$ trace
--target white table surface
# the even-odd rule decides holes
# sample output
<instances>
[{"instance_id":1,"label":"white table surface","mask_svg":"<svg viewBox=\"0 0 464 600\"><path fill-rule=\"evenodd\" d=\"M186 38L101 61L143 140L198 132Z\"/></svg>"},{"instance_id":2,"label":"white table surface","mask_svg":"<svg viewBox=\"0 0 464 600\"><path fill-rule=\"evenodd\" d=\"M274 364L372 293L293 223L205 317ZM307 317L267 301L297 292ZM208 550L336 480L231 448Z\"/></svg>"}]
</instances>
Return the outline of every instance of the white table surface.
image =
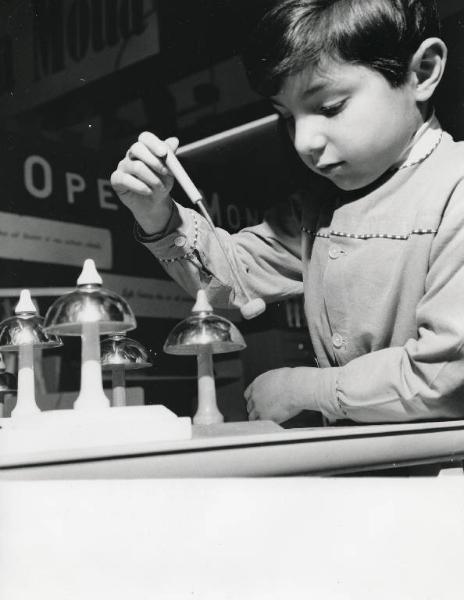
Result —
<instances>
[{"instance_id":1,"label":"white table surface","mask_svg":"<svg viewBox=\"0 0 464 600\"><path fill-rule=\"evenodd\" d=\"M48 451L11 456L0 456L0 479L79 479L221 477L275 476L308 474L327 475L358 472L403 466L456 461L457 466L464 457L464 421L431 422L427 423L284 429L273 422L228 423L206 427L194 425L192 439L182 440L146 442L139 444Z\"/></svg>"}]
</instances>

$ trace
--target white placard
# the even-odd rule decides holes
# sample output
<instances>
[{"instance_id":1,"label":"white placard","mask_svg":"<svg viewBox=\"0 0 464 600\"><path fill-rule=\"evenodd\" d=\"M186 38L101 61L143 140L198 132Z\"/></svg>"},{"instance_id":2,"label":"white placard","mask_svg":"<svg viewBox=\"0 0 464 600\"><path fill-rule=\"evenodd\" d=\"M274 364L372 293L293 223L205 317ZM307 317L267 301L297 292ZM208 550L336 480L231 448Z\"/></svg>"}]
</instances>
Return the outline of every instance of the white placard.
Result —
<instances>
[{"instance_id":1,"label":"white placard","mask_svg":"<svg viewBox=\"0 0 464 600\"><path fill-rule=\"evenodd\" d=\"M104 287L112 290L126 299L137 317L147 317L181 319L189 314L195 300L176 283L170 280L165 280L101 273Z\"/></svg>"},{"instance_id":2,"label":"white placard","mask_svg":"<svg viewBox=\"0 0 464 600\"><path fill-rule=\"evenodd\" d=\"M128 301L136 317L166 318L173 319L182 319L190 315L195 300L174 281L111 274L107 273L100 273L103 279L103 285L122 296ZM241 321L241 316L238 309L215 309L214 312L232 321Z\"/></svg>"},{"instance_id":3,"label":"white placard","mask_svg":"<svg viewBox=\"0 0 464 600\"><path fill-rule=\"evenodd\" d=\"M93 258L98 268L112 269L112 241L110 231L106 229L83 225L14 214L0 211L0 257L8 259L77 266L81 266L86 258Z\"/></svg>"}]
</instances>

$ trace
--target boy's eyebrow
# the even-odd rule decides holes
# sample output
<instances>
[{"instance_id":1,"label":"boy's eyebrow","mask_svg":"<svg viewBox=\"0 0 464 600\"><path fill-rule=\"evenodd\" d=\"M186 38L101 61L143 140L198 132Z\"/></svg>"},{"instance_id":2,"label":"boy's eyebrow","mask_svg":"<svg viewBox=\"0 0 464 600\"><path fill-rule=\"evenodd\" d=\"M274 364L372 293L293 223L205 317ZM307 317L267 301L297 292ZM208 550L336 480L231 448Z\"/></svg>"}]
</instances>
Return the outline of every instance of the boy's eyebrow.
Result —
<instances>
[{"instance_id":1,"label":"boy's eyebrow","mask_svg":"<svg viewBox=\"0 0 464 600\"><path fill-rule=\"evenodd\" d=\"M306 89L300 95L302 99L306 99L308 96L313 95L319 92L327 87L327 82L325 82L321 81L321 82L314 84L310 86Z\"/></svg>"},{"instance_id":2,"label":"boy's eyebrow","mask_svg":"<svg viewBox=\"0 0 464 600\"><path fill-rule=\"evenodd\" d=\"M300 93L300 100L305 100L309 96L313 95L327 88L329 83L325 81L321 81L310 86ZM285 109L286 107L280 102L274 98L270 98L270 101L272 104Z\"/></svg>"},{"instance_id":3,"label":"boy's eyebrow","mask_svg":"<svg viewBox=\"0 0 464 600\"><path fill-rule=\"evenodd\" d=\"M330 81L320 81L311 85L301 92L300 97L301 100L306 100L307 97L318 93L330 86ZM287 108L283 104L274 98L270 98L271 103L276 107L283 108Z\"/></svg>"}]
</instances>

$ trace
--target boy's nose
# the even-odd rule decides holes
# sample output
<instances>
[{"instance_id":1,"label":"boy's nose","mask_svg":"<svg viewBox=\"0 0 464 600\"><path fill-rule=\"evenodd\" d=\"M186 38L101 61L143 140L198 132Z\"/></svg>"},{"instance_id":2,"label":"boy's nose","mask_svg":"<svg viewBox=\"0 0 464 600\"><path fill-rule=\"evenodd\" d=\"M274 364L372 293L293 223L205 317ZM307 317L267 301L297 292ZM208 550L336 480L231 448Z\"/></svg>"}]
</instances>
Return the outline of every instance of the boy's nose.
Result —
<instances>
[{"instance_id":1,"label":"boy's nose","mask_svg":"<svg viewBox=\"0 0 464 600\"><path fill-rule=\"evenodd\" d=\"M300 155L313 157L317 159L319 155L323 152L327 142L326 136L320 130L310 127L296 123L295 126L294 145L296 150Z\"/></svg>"}]
</instances>

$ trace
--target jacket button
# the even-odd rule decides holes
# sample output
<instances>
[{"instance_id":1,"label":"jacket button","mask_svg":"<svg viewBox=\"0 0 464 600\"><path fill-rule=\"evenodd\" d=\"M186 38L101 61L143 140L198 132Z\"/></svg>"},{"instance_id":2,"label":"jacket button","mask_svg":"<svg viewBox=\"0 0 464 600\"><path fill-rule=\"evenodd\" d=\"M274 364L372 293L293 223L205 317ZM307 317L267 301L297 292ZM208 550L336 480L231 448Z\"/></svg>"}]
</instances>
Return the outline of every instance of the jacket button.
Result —
<instances>
[{"instance_id":1,"label":"jacket button","mask_svg":"<svg viewBox=\"0 0 464 600\"><path fill-rule=\"evenodd\" d=\"M332 337L332 343L334 347L338 349L342 347L344 342L343 338L339 333L335 333Z\"/></svg>"},{"instance_id":2,"label":"jacket button","mask_svg":"<svg viewBox=\"0 0 464 600\"><path fill-rule=\"evenodd\" d=\"M332 246L329 250L329 257L332 259L336 259L346 253L343 250L337 246Z\"/></svg>"},{"instance_id":3,"label":"jacket button","mask_svg":"<svg viewBox=\"0 0 464 600\"><path fill-rule=\"evenodd\" d=\"M182 236L179 236L175 238L174 243L175 246L180 248L185 246L186 242L186 238Z\"/></svg>"}]
</instances>

